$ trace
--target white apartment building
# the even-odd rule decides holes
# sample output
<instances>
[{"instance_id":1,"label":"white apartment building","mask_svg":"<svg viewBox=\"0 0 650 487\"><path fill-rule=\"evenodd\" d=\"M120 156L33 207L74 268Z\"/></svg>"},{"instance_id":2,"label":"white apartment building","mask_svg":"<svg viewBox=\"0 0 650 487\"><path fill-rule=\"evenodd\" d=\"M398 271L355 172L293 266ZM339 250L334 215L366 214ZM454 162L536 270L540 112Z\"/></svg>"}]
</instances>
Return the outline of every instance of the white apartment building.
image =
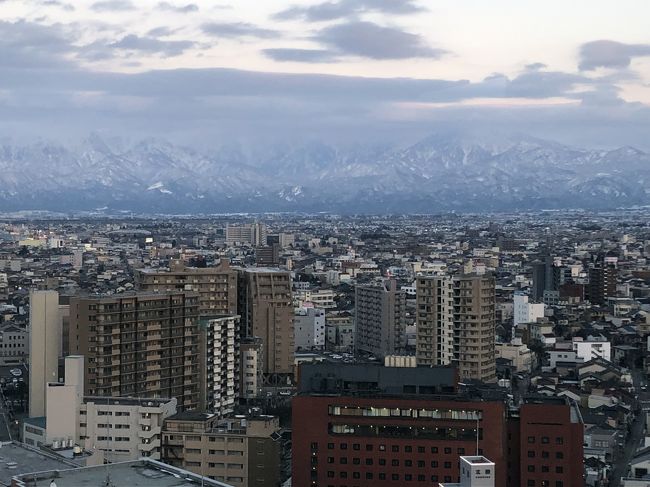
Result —
<instances>
[{"instance_id":1,"label":"white apartment building","mask_svg":"<svg viewBox=\"0 0 650 487\"><path fill-rule=\"evenodd\" d=\"M514 326L524 323L534 322L539 318L543 318L545 306L543 303L533 303L529 302L529 296L522 294L514 294L513 319Z\"/></svg>"},{"instance_id":2,"label":"white apartment building","mask_svg":"<svg viewBox=\"0 0 650 487\"><path fill-rule=\"evenodd\" d=\"M239 367L239 343L240 315L206 318L201 324L206 328L206 379L205 383L206 391L205 403L208 411L214 413L221 418L233 412L238 397Z\"/></svg>"},{"instance_id":3,"label":"white apartment building","mask_svg":"<svg viewBox=\"0 0 650 487\"><path fill-rule=\"evenodd\" d=\"M589 336L586 341L579 337L574 337L572 341L572 349L576 352L577 356L587 362L596 358L602 358L608 361L611 361L611 343L605 340L597 339Z\"/></svg>"},{"instance_id":4,"label":"white apartment building","mask_svg":"<svg viewBox=\"0 0 650 487\"><path fill-rule=\"evenodd\" d=\"M263 380L262 372L263 348L261 339L257 338L248 338L243 341L240 346L240 369L239 392L240 397L244 399L252 399L260 396Z\"/></svg>"},{"instance_id":5,"label":"white apartment building","mask_svg":"<svg viewBox=\"0 0 650 487\"><path fill-rule=\"evenodd\" d=\"M324 348L325 344L325 326L326 322L324 309L314 308L298 308L294 310L294 342L296 350L309 350L315 348Z\"/></svg>"}]
</instances>

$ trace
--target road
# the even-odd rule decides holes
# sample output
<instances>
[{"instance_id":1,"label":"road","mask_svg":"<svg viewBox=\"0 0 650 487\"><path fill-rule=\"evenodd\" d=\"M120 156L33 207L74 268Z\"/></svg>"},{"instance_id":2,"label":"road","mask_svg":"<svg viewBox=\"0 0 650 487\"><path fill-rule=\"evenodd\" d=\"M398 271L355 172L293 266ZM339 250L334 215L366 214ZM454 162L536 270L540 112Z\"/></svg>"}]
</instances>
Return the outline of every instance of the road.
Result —
<instances>
[{"instance_id":1,"label":"road","mask_svg":"<svg viewBox=\"0 0 650 487\"><path fill-rule=\"evenodd\" d=\"M636 416L632 424L630 433L627 438L623 452L613 466L610 477L610 482L609 487L619 487L621 484L621 478L626 476L630 460L637 450L644 436L645 418L646 414L642 412ZM640 371L632 371L633 381L640 400L646 400L650 399L650 394L646 391L642 391L641 387L645 382Z\"/></svg>"},{"instance_id":2,"label":"road","mask_svg":"<svg viewBox=\"0 0 650 487\"><path fill-rule=\"evenodd\" d=\"M5 398L3 393L0 388L0 441L10 441L13 439L10 427L10 421L7 416L7 413L5 405Z\"/></svg>"}]
</instances>

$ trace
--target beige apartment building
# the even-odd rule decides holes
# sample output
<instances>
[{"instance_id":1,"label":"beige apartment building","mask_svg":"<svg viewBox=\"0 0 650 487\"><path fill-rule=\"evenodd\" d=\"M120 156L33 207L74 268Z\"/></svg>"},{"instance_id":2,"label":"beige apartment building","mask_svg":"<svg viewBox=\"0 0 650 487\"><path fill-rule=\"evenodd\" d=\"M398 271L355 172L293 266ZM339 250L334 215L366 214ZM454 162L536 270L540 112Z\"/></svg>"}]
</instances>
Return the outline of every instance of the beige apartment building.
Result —
<instances>
[{"instance_id":1,"label":"beige apartment building","mask_svg":"<svg viewBox=\"0 0 650 487\"><path fill-rule=\"evenodd\" d=\"M199 338L199 297L197 293L185 292L138 293L93 297L75 297L70 300L69 347L72 354L86 356L85 380L85 395L110 397L177 398L179 410L200 408L199 397L200 382L204 379L200 369Z\"/></svg>"},{"instance_id":2,"label":"beige apartment building","mask_svg":"<svg viewBox=\"0 0 650 487\"><path fill-rule=\"evenodd\" d=\"M241 316L243 333L248 337L259 337L262 342L262 365L263 373L268 377L276 377L293 375L294 345L293 323L294 311L292 304L291 280L289 272L270 268L247 268L239 270L239 312Z\"/></svg>"},{"instance_id":3,"label":"beige apartment building","mask_svg":"<svg viewBox=\"0 0 650 487\"><path fill-rule=\"evenodd\" d=\"M416 354L418 365L441 365L454 364L458 366L460 379L474 379L492 383L496 379L495 342L495 315L496 303L495 280L492 275L466 275L418 277L416 285L417 327Z\"/></svg>"},{"instance_id":4,"label":"beige apartment building","mask_svg":"<svg viewBox=\"0 0 650 487\"><path fill-rule=\"evenodd\" d=\"M169 270L149 269L142 269L135 271L136 288L143 291L191 291L199 293L199 311L202 316L227 315L237 314L237 271L230 267L228 259L222 259L217 267L195 268L185 266L182 260L173 260Z\"/></svg>"},{"instance_id":5,"label":"beige apartment building","mask_svg":"<svg viewBox=\"0 0 650 487\"><path fill-rule=\"evenodd\" d=\"M195 412L183 412L166 419L163 430L162 458L164 462L228 484L234 487L278 487L280 479L281 446L279 442L279 421L277 417L269 416L238 417L220 420L214 415Z\"/></svg>"}]
</instances>

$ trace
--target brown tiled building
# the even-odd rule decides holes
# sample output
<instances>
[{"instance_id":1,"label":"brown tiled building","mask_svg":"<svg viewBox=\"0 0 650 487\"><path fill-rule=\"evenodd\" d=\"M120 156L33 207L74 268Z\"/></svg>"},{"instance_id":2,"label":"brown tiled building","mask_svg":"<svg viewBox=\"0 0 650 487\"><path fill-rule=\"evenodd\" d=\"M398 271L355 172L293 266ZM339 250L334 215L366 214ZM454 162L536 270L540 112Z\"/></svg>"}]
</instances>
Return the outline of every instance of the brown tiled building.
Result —
<instances>
[{"instance_id":1,"label":"brown tiled building","mask_svg":"<svg viewBox=\"0 0 650 487\"><path fill-rule=\"evenodd\" d=\"M202 316L229 315L237 314L237 273L229 264L228 260L222 259L217 267L198 268L188 267L180 260L172 261L169 271L154 269L141 269L136 271L135 275L137 289L145 291L193 291L199 293L199 311Z\"/></svg>"},{"instance_id":2,"label":"brown tiled building","mask_svg":"<svg viewBox=\"0 0 650 487\"><path fill-rule=\"evenodd\" d=\"M179 410L199 408L199 332L198 327L199 297L196 293L174 292L160 293L139 293L92 297L75 297L70 300L69 348L71 354L86 356L85 385L85 394L95 396L176 397Z\"/></svg>"},{"instance_id":3,"label":"brown tiled building","mask_svg":"<svg viewBox=\"0 0 650 487\"><path fill-rule=\"evenodd\" d=\"M290 272L269 268L248 268L239 270L239 313L241 317L242 335L249 337L260 337L262 344L262 372L268 377L279 377L293 374L294 350L293 318L294 314L292 302Z\"/></svg>"}]
</instances>

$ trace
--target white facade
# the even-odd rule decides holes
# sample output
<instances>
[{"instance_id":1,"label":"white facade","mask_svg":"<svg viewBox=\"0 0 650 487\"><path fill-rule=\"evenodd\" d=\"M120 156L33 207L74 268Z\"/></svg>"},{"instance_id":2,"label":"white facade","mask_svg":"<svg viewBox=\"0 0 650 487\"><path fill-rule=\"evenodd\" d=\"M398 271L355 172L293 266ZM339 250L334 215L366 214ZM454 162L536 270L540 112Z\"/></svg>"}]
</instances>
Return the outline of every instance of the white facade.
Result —
<instances>
[{"instance_id":1,"label":"white facade","mask_svg":"<svg viewBox=\"0 0 650 487\"><path fill-rule=\"evenodd\" d=\"M253 339L253 341L246 343L242 343L240 347L240 376L239 393L241 398L246 399L252 399L260 396L262 384L262 346L260 341Z\"/></svg>"},{"instance_id":2,"label":"white facade","mask_svg":"<svg viewBox=\"0 0 650 487\"><path fill-rule=\"evenodd\" d=\"M495 463L481 456L460 456L460 483L450 483L440 484L441 487L495 487Z\"/></svg>"},{"instance_id":3,"label":"white facade","mask_svg":"<svg viewBox=\"0 0 650 487\"><path fill-rule=\"evenodd\" d=\"M325 344L325 313L323 309L313 308L297 308L294 313L294 337L295 349L308 350L314 348L324 348Z\"/></svg>"},{"instance_id":4,"label":"white facade","mask_svg":"<svg viewBox=\"0 0 650 487\"><path fill-rule=\"evenodd\" d=\"M237 386L239 370L239 323L241 318L237 315L207 319L206 324L206 406L208 411L223 417L233 412L238 394Z\"/></svg>"},{"instance_id":5,"label":"white facade","mask_svg":"<svg viewBox=\"0 0 650 487\"><path fill-rule=\"evenodd\" d=\"M29 334L27 328L22 328L16 325L10 323L0 327L0 365L13 365L22 364L27 360L28 356Z\"/></svg>"},{"instance_id":6,"label":"white facade","mask_svg":"<svg viewBox=\"0 0 650 487\"><path fill-rule=\"evenodd\" d=\"M513 315L513 321L515 326L524 323L534 322L539 318L543 318L545 306L543 303L533 303L529 302L529 296L521 294L514 294Z\"/></svg>"},{"instance_id":7,"label":"white facade","mask_svg":"<svg viewBox=\"0 0 650 487\"><path fill-rule=\"evenodd\" d=\"M520 338L515 338L509 343L495 343L495 349L496 357L511 360L517 372L531 372L533 361L533 354L527 345L523 344Z\"/></svg>"},{"instance_id":8,"label":"white facade","mask_svg":"<svg viewBox=\"0 0 650 487\"><path fill-rule=\"evenodd\" d=\"M572 342L573 348L579 358L581 358L586 362L596 358L602 358L608 361L611 361L611 343L603 340L583 340L579 338L574 338Z\"/></svg>"}]
</instances>

